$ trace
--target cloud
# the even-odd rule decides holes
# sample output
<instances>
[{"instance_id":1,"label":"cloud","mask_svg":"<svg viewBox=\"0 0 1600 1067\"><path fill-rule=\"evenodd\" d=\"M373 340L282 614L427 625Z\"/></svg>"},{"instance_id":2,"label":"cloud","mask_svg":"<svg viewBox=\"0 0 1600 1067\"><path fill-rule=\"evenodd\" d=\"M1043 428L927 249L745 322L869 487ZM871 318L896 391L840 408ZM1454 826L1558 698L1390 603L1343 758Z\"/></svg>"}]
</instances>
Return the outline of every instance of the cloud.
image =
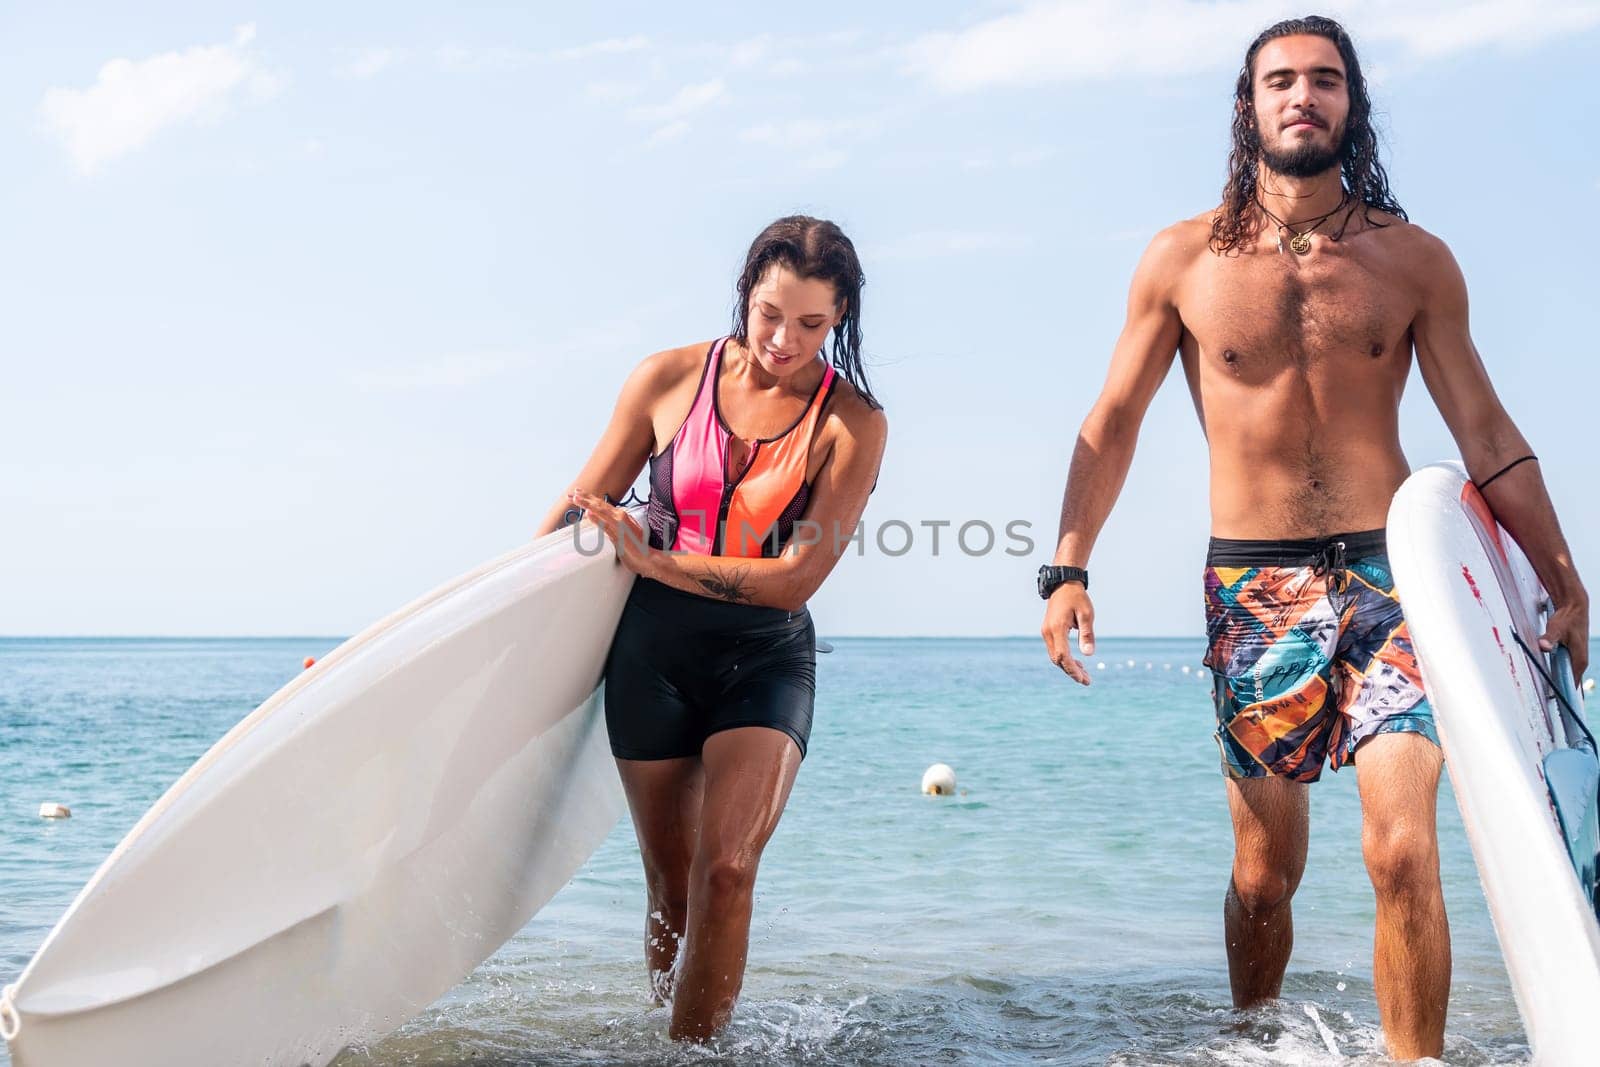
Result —
<instances>
[{"instance_id":1,"label":"cloud","mask_svg":"<svg viewBox=\"0 0 1600 1067\"><path fill-rule=\"evenodd\" d=\"M1482 0L1459 4L1415 4L1382 9L1382 20L1377 18L1379 7L1369 4L1373 25L1363 36L1398 41L1417 57L1432 58L1492 45L1515 48L1531 47L1549 39L1579 33L1600 25L1600 5L1593 2L1550 2L1546 0Z\"/></svg>"},{"instance_id":2,"label":"cloud","mask_svg":"<svg viewBox=\"0 0 1600 1067\"><path fill-rule=\"evenodd\" d=\"M676 120L656 130L647 138L645 143L647 147L653 147L680 139L691 129L690 124L682 120Z\"/></svg>"},{"instance_id":3,"label":"cloud","mask_svg":"<svg viewBox=\"0 0 1600 1067\"><path fill-rule=\"evenodd\" d=\"M992 87L1024 86L1127 77L1168 77L1237 67L1246 42L1277 19L1302 13L1274 0L1044 0L974 24L962 30L927 34L916 39L901 52L905 69L953 93ZM1490 45L1526 46L1600 25L1600 6L1589 0L1417 0L1401 3L1376 0L1353 0L1342 5L1341 17L1360 44L1391 43L1420 58L1432 58Z\"/></svg>"},{"instance_id":4,"label":"cloud","mask_svg":"<svg viewBox=\"0 0 1600 1067\"><path fill-rule=\"evenodd\" d=\"M791 56L773 56L773 35L763 34L736 43L726 50L726 59L729 64L737 69L755 70L777 76L791 76L804 72L807 68L806 64ZM807 46L801 45L798 50L805 50Z\"/></svg>"},{"instance_id":5,"label":"cloud","mask_svg":"<svg viewBox=\"0 0 1600 1067\"><path fill-rule=\"evenodd\" d=\"M1224 59L1235 61L1240 41L1270 22L1277 5L1269 0L1222 0L1216 4L1176 0L1063 0L1037 4L975 24L961 31L928 34L914 41L906 51L908 69L947 90L956 91L1125 76L1184 74L1212 68Z\"/></svg>"},{"instance_id":6,"label":"cloud","mask_svg":"<svg viewBox=\"0 0 1600 1067\"><path fill-rule=\"evenodd\" d=\"M727 57L732 67L745 68L756 65L768 54L771 44L771 35L764 34L735 43L728 49Z\"/></svg>"},{"instance_id":7,"label":"cloud","mask_svg":"<svg viewBox=\"0 0 1600 1067\"><path fill-rule=\"evenodd\" d=\"M396 391L441 388L462 388L500 375L526 365L531 361L523 353L485 353L454 353L428 363L389 370L362 371L352 375L351 380L358 388L370 391Z\"/></svg>"},{"instance_id":8,"label":"cloud","mask_svg":"<svg viewBox=\"0 0 1600 1067\"><path fill-rule=\"evenodd\" d=\"M714 79L706 82L686 85L664 103L632 108L629 113L630 118L660 124L645 142L651 147L680 138L690 130L689 117L725 96L725 83L720 79Z\"/></svg>"},{"instance_id":9,"label":"cloud","mask_svg":"<svg viewBox=\"0 0 1600 1067\"><path fill-rule=\"evenodd\" d=\"M725 83L720 79L714 79L706 82L687 85L681 88L673 97L661 104L637 107L630 112L631 117L648 121L667 122L681 120L711 104L725 95Z\"/></svg>"},{"instance_id":10,"label":"cloud","mask_svg":"<svg viewBox=\"0 0 1600 1067\"><path fill-rule=\"evenodd\" d=\"M640 51L649 47L650 43L649 38L642 35L633 35L627 37L609 38L574 47L558 50L552 53L552 58L563 61L581 60L598 56L625 54Z\"/></svg>"},{"instance_id":11,"label":"cloud","mask_svg":"<svg viewBox=\"0 0 1600 1067\"><path fill-rule=\"evenodd\" d=\"M335 72L340 77L358 80L368 79L397 64L407 57L407 50L381 46L374 46L355 51L346 63L342 64Z\"/></svg>"},{"instance_id":12,"label":"cloud","mask_svg":"<svg viewBox=\"0 0 1600 1067\"><path fill-rule=\"evenodd\" d=\"M51 88L45 93L39 111L47 129L62 141L80 173L91 176L112 160L142 147L163 129L187 123L217 122L237 97L268 98L280 90L284 77L267 69L249 47L256 33L253 24L239 27L231 43L191 47L181 52L167 52L139 60L116 58L102 65L95 83L87 88Z\"/></svg>"}]
</instances>

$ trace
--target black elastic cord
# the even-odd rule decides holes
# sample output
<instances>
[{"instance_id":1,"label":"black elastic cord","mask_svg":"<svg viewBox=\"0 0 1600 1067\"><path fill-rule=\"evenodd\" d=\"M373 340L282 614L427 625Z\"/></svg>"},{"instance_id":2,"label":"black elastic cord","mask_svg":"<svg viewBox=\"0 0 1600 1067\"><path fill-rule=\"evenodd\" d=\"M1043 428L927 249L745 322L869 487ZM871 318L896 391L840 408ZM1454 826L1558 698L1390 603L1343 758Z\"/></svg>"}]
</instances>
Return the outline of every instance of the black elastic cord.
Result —
<instances>
[{"instance_id":1,"label":"black elastic cord","mask_svg":"<svg viewBox=\"0 0 1600 1067\"><path fill-rule=\"evenodd\" d=\"M613 500L609 494L602 494L602 498L608 503L624 508L629 508L647 504L648 500L639 496L634 488L630 488L621 500ZM574 506L568 508L563 514L560 524L561 527L570 526L580 521L584 517L585 511Z\"/></svg>"},{"instance_id":2,"label":"black elastic cord","mask_svg":"<svg viewBox=\"0 0 1600 1067\"><path fill-rule=\"evenodd\" d=\"M1530 662L1546 683L1581 731L1589 743L1591 755L1600 755L1600 746L1581 715L1573 707L1545 669L1542 660L1542 655L1537 657L1514 628L1510 631L1514 640L1527 656ZM1591 887L1593 896L1593 904L1596 915L1600 917L1600 881ZM1580 886L1582 881L1580 872ZM1563 837L1565 829L1563 825Z\"/></svg>"},{"instance_id":3,"label":"black elastic cord","mask_svg":"<svg viewBox=\"0 0 1600 1067\"><path fill-rule=\"evenodd\" d=\"M1571 704L1545 668L1542 661L1542 654L1536 655L1520 635L1513 628L1511 632L1515 641L1527 656L1530 662L1588 740L1594 753L1600 754L1600 746L1586 724L1583 717Z\"/></svg>"},{"instance_id":4,"label":"black elastic cord","mask_svg":"<svg viewBox=\"0 0 1600 1067\"><path fill-rule=\"evenodd\" d=\"M1477 483L1477 487L1481 494L1490 484L1515 467L1525 462L1532 461L1537 461L1537 455L1529 454L1511 462L1485 480Z\"/></svg>"}]
</instances>

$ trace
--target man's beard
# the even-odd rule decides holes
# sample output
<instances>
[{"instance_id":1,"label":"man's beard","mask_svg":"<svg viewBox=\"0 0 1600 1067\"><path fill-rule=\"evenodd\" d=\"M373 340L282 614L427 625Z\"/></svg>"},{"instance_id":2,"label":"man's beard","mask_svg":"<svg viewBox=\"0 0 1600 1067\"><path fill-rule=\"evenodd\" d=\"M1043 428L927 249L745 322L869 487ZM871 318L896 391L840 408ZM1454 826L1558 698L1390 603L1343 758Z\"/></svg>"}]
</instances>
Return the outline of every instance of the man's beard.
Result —
<instances>
[{"instance_id":1,"label":"man's beard","mask_svg":"<svg viewBox=\"0 0 1600 1067\"><path fill-rule=\"evenodd\" d=\"M1263 162L1273 172L1290 178L1310 178L1321 174L1338 165L1345 149L1347 139L1346 132L1341 129L1328 147L1309 141L1305 141L1285 150L1268 147L1263 138L1261 154Z\"/></svg>"}]
</instances>

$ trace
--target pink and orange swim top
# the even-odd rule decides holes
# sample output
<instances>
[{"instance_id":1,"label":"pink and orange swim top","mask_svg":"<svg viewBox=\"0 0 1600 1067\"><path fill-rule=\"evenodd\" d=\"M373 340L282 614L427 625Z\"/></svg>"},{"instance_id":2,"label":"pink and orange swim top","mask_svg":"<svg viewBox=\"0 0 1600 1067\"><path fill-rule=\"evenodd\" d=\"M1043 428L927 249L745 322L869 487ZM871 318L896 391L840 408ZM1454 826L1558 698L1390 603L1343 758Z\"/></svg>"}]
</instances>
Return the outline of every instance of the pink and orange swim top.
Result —
<instances>
[{"instance_id":1,"label":"pink and orange swim top","mask_svg":"<svg viewBox=\"0 0 1600 1067\"><path fill-rule=\"evenodd\" d=\"M726 337L711 344L692 407L669 446L650 458L650 491L646 519L652 547L699 554L751 558L777 556L788 542L808 502L811 488L806 479L810 446L818 420L835 384L836 371L828 366L804 413L781 434L753 442L743 471L729 471L728 450L732 435L721 415L716 389Z\"/></svg>"}]
</instances>

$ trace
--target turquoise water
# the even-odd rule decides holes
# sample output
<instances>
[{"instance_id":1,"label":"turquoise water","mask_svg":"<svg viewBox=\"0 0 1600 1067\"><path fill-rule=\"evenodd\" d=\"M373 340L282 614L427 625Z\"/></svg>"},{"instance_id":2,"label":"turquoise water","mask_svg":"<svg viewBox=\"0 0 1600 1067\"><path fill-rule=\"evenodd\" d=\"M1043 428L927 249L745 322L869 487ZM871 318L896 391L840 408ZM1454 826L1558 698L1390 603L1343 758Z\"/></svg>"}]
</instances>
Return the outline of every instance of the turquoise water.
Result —
<instances>
[{"instance_id":1,"label":"turquoise water","mask_svg":"<svg viewBox=\"0 0 1600 1067\"><path fill-rule=\"evenodd\" d=\"M625 820L570 886L465 983L386 1041L341 1057L338 1065L769 1063L1317 1064L1383 1062L1371 981L1372 894L1361 864L1354 772L1327 775L1315 789L1309 868L1296 902L1297 940L1281 1004L1241 1019L1230 1010L1219 915L1232 851L1198 640L1102 640L1094 687L1082 691L1054 672L1036 640L844 639L820 661L817 725L792 801L762 866L748 978L735 1025L713 1049L683 1050L665 1040L666 1013L648 1004L641 960L644 891L631 829ZM0 982L14 979L78 889L136 819L211 743L334 639L255 640L0 640ZM1528 1052L1458 816L1446 786L1440 821L1443 874L1456 954L1446 1061L1455 1064L1526 1063ZM920 796L920 774L936 760L956 768L961 792L951 799ZM69 804L70 821L36 818L41 801Z\"/></svg>"}]
</instances>

